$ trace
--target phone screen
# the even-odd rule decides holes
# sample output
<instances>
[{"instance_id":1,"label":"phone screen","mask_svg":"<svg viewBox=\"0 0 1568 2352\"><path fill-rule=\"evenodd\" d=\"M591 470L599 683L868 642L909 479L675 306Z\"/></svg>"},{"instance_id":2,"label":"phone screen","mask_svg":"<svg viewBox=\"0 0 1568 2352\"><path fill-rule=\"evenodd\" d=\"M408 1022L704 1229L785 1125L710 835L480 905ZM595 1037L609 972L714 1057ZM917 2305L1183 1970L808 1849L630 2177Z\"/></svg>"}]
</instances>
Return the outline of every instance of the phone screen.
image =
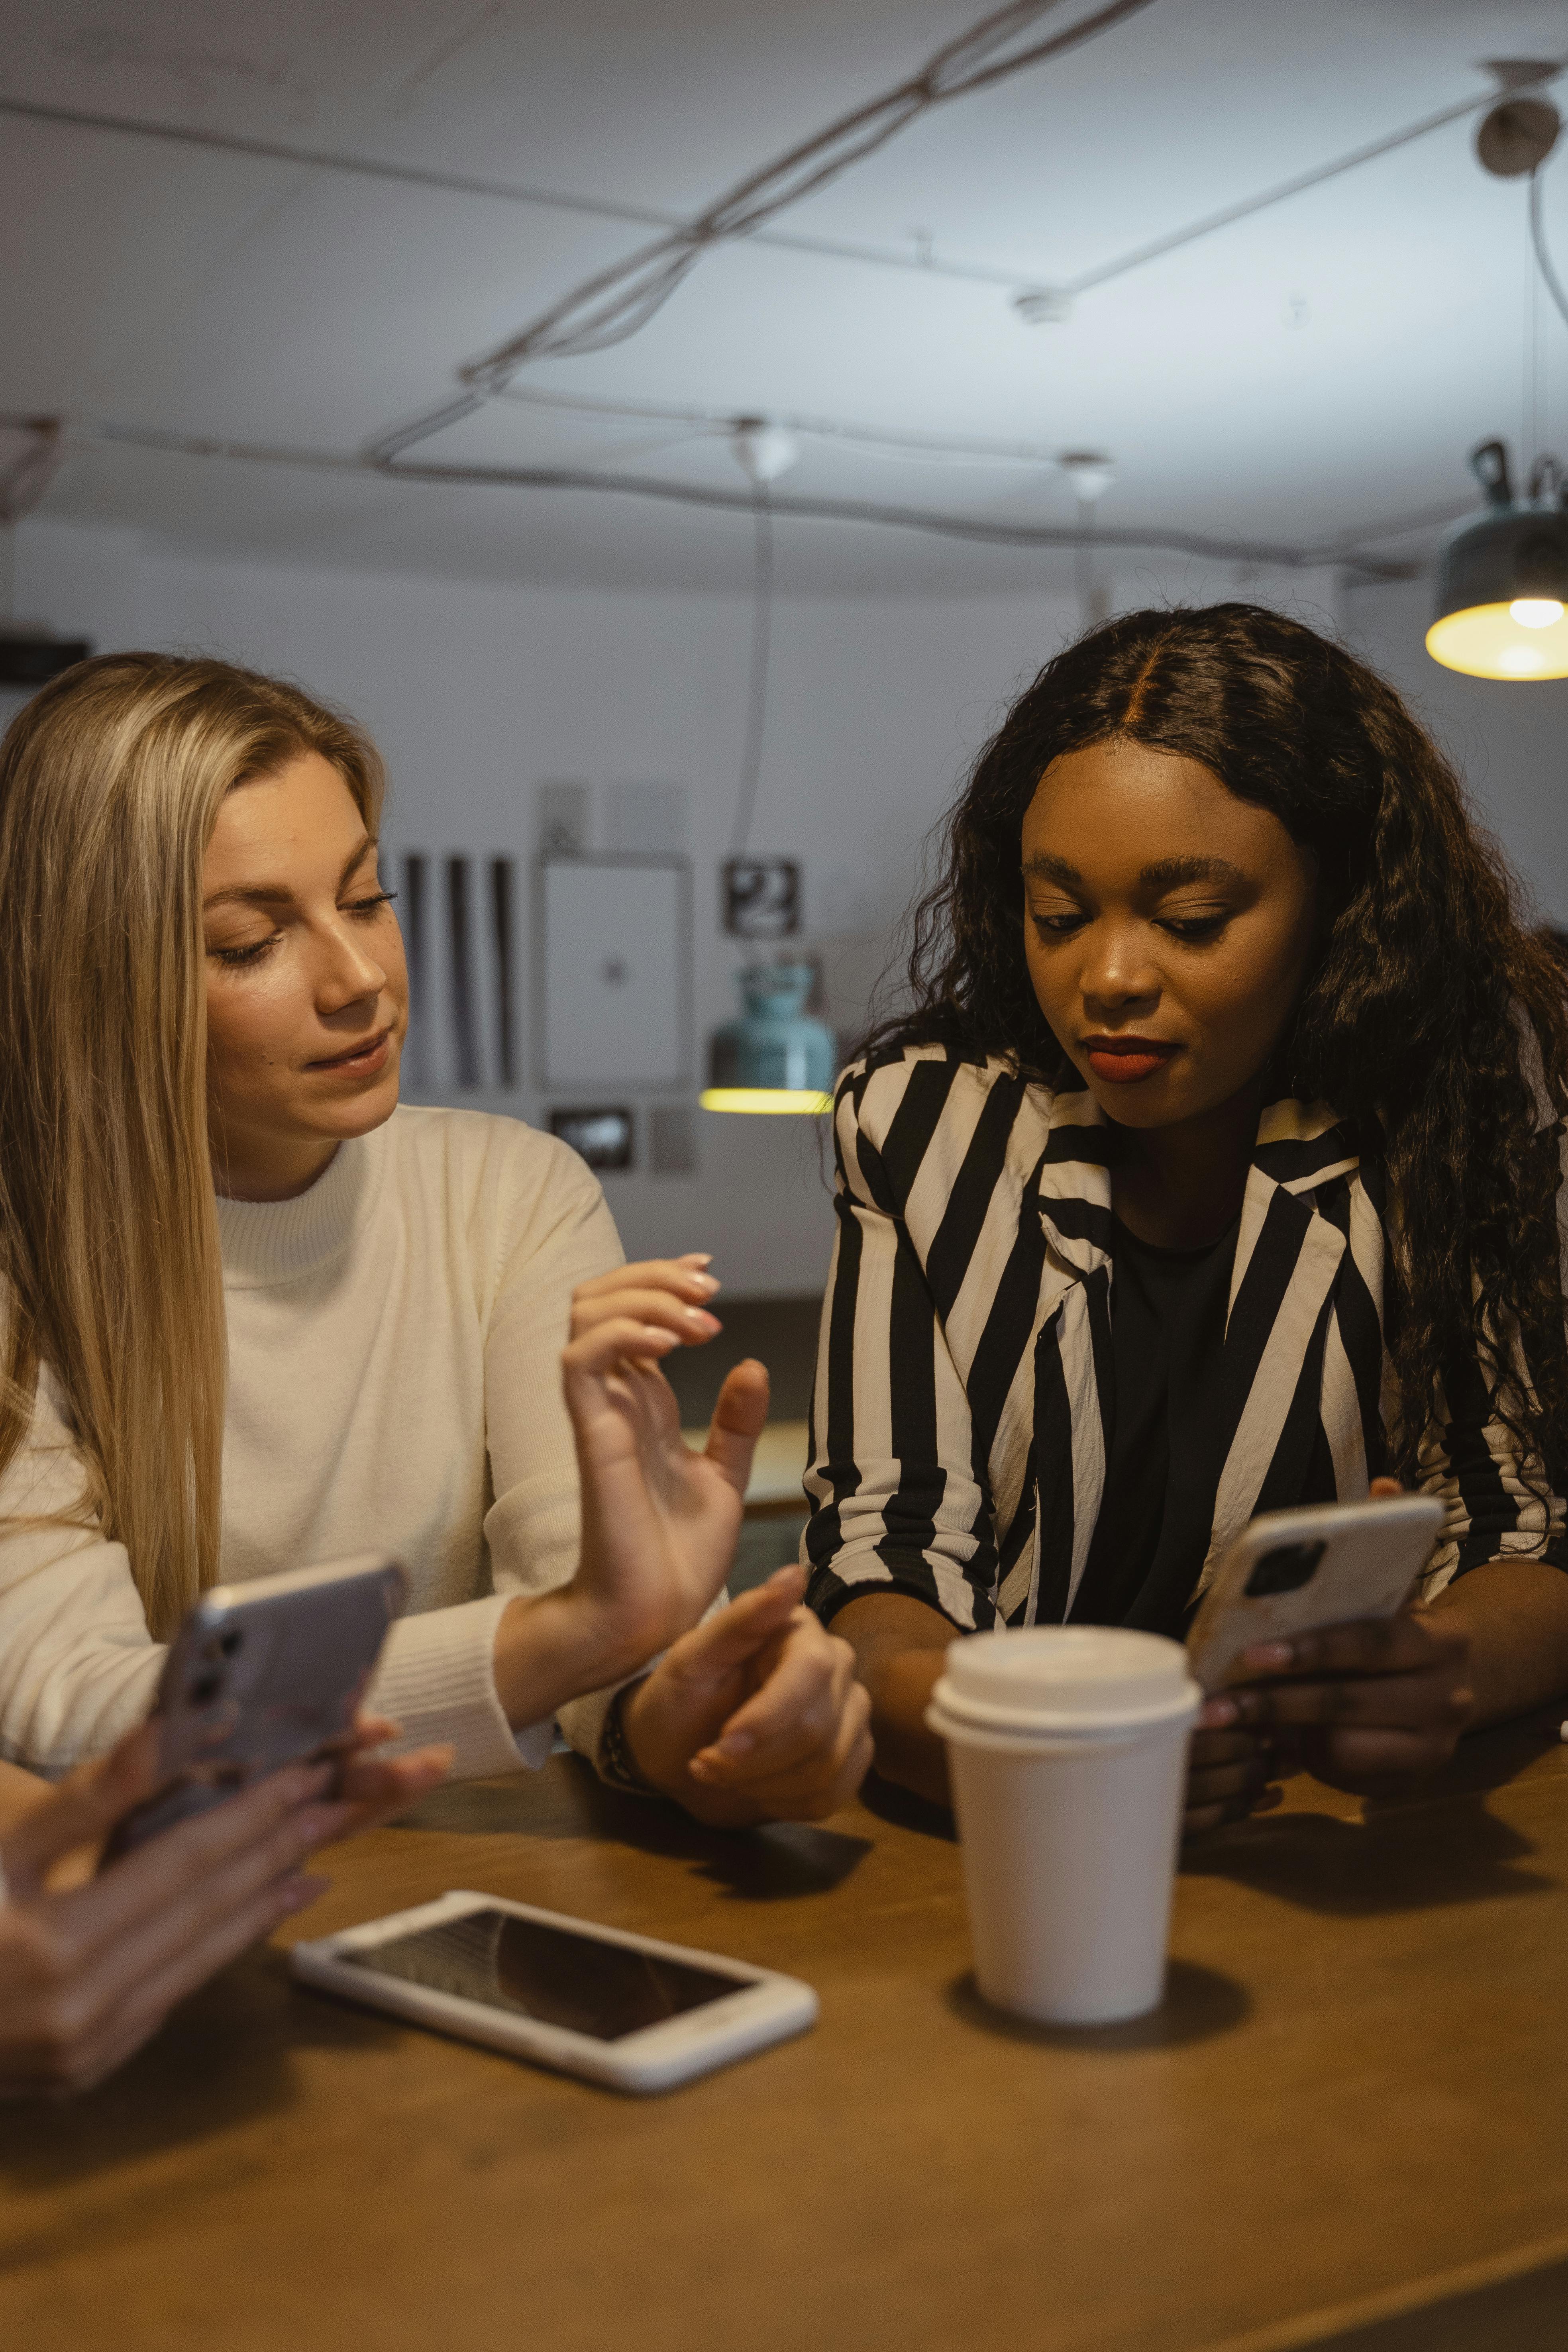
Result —
<instances>
[{"instance_id":1,"label":"phone screen","mask_svg":"<svg viewBox=\"0 0 1568 2352\"><path fill-rule=\"evenodd\" d=\"M747 1980L500 1910L483 1909L342 1957L354 1966L607 2042L630 2034L742 1990Z\"/></svg>"}]
</instances>

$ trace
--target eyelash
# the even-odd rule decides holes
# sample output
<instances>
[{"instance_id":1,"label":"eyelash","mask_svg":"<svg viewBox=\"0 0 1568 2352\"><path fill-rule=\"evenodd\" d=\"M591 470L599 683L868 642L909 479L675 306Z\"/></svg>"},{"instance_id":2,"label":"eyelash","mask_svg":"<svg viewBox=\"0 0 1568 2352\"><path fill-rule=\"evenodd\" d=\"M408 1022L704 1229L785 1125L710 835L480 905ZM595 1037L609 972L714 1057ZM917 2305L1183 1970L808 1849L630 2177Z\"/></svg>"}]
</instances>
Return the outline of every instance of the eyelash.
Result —
<instances>
[{"instance_id":1,"label":"eyelash","mask_svg":"<svg viewBox=\"0 0 1568 2352\"><path fill-rule=\"evenodd\" d=\"M1160 926L1184 944L1202 944L1215 937L1231 918L1226 910L1189 919L1166 919ZM1034 915L1031 919L1042 940L1055 940L1070 937L1088 919L1080 913L1071 915L1051 916Z\"/></svg>"},{"instance_id":2,"label":"eyelash","mask_svg":"<svg viewBox=\"0 0 1568 2352\"><path fill-rule=\"evenodd\" d=\"M279 934L275 933L268 939L238 948L210 950L216 961L230 968L241 968L258 963L276 946ZM392 902L398 894L393 890L384 890L346 905L342 911L359 921L372 920L381 908Z\"/></svg>"}]
</instances>

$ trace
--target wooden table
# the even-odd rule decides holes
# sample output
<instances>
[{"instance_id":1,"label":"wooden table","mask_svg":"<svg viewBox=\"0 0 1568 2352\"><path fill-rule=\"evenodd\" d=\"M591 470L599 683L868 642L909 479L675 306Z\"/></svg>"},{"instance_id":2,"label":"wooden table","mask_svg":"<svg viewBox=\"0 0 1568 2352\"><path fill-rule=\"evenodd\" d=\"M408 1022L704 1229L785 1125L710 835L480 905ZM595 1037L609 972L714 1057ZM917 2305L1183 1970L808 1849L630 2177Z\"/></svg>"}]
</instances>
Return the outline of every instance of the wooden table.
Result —
<instances>
[{"instance_id":1,"label":"wooden table","mask_svg":"<svg viewBox=\"0 0 1568 2352\"><path fill-rule=\"evenodd\" d=\"M1479 1738L1441 1790L1403 1805L1369 1809L1300 1780L1283 1812L1229 1833L1187 1864L1178 1886L1170 2001L1154 2020L1076 2035L1029 2030L986 2013L971 1989L957 1852L937 1821L879 1796L826 1824L727 1840L597 1788L574 1759L556 1758L540 1776L440 1792L406 1822L340 1850L334 1888L306 1923L316 1934L461 1885L494 1890L780 1966L820 1988L823 2017L813 2034L661 2099L638 2103L422 2032L290 1985L278 1952L258 1953L200 1995L119 2079L72 2107L10 2109L0 2123L0 2343L19 2352L488 2352L514 2344L566 2352L1273 2352L1334 2340L1365 2352L1452 2352L1568 2342L1568 1759L1552 1718Z\"/></svg>"}]
</instances>

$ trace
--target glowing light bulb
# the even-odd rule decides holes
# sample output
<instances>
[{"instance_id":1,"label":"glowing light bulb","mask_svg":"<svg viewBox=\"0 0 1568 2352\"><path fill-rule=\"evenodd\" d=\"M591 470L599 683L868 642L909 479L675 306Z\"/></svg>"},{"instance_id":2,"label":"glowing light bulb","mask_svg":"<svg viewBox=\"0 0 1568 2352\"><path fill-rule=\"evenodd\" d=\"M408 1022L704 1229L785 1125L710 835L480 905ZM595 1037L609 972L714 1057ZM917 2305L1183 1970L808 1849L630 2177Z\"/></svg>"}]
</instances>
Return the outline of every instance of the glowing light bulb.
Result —
<instances>
[{"instance_id":1,"label":"glowing light bulb","mask_svg":"<svg viewBox=\"0 0 1568 2352\"><path fill-rule=\"evenodd\" d=\"M1510 606L1510 617L1517 625L1525 628L1541 629L1552 626L1564 618L1565 606L1555 598L1517 598Z\"/></svg>"},{"instance_id":2,"label":"glowing light bulb","mask_svg":"<svg viewBox=\"0 0 1568 2352\"><path fill-rule=\"evenodd\" d=\"M1545 657L1533 647L1526 646L1510 646L1502 648L1496 656L1498 668L1510 675L1524 675L1533 673L1545 668Z\"/></svg>"}]
</instances>

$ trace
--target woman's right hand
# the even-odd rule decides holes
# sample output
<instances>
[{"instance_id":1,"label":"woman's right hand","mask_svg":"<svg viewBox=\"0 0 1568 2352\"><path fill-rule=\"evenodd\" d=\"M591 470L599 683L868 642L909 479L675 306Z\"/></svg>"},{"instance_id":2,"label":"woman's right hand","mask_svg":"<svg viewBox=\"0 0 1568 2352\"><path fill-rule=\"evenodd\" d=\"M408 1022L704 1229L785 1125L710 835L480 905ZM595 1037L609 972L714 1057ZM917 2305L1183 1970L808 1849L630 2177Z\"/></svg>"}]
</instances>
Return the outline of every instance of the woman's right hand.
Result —
<instances>
[{"instance_id":1,"label":"woman's right hand","mask_svg":"<svg viewBox=\"0 0 1568 2352\"><path fill-rule=\"evenodd\" d=\"M0 1837L6 1898L0 1902L0 2095L68 2093L96 2084L153 2035L173 2007L245 1948L315 1899L328 1882L303 1874L300 1865L319 1847L391 1815L445 1776L450 1754L437 1750L387 1760L362 1751L346 1767L342 1796L328 1801L329 1767L295 1765L163 1833L89 1877L98 1852L116 1822L158 1787L158 1728L148 1723L26 1807ZM386 1737L392 1727L367 1721L361 1726L362 1750Z\"/></svg>"},{"instance_id":2,"label":"woman's right hand","mask_svg":"<svg viewBox=\"0 0 1568 2352\"><path fill-rule=\"evenodd\" d=\"M602 1652L587 1688L624 1678L695 1624L721 1590L733 1556L754 1447L768 1415L769 1388L766 1369L752 1360L733 1368L722 1385L703 1452L694 1452L683 1442L675 1398L658 1360L679 1345L702 1345L722 1328L707 1308L719 1286L700 1256L622 1266L580 1286L574 1297L571 1340L562 1360L564 1391L574 1434L582 1486L582 1534L579 1572L564 1596L588 1615Z\"/></svg>"}]
</instances>

